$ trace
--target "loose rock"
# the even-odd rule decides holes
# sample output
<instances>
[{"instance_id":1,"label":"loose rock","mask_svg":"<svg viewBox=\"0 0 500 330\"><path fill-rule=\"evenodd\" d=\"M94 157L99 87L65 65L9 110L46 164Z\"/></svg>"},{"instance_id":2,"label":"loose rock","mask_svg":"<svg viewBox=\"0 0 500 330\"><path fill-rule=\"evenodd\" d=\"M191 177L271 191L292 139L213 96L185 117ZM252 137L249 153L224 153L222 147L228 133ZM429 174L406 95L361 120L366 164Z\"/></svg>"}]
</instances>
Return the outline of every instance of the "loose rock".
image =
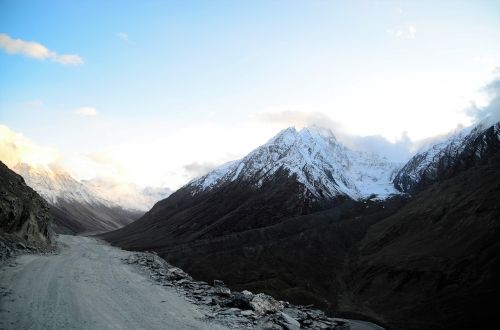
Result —
<instances>
[{"instance_id":1,"label":"loose rock","mask_svg":"<svg viewBox=\"0 0 500 330\"><path fill-rule=\"evenodd\" d=\"M258 293L260 294L255 295L251 301L250 304L253 310L259 315L263 315L280 311L284 308L283 304L279 301L276 300L272 297L262 293Z\"/></svg>"},{"instance_id":2,"label":"loose rock","mask_svg":"<svg viewBox=\"0 0 500 330\"><path fill-rule=\"evenodd\" d=\"M295 306L285 302L279 301L266 294L260 293L255 295L249 291L233 292L220 280L215 280L212 287L204 282L195 281L181 269L172 266L158 256L147 253L137 253L124 259L125 263L137 265L147 272L152 280L161 285L175 288L186 299L199 307L207 319L233 329L274 329L278 330L289 329L324 329L349 330L349 326L326 317L324 313L306 306Z\"/></svg>"}]
</instances>

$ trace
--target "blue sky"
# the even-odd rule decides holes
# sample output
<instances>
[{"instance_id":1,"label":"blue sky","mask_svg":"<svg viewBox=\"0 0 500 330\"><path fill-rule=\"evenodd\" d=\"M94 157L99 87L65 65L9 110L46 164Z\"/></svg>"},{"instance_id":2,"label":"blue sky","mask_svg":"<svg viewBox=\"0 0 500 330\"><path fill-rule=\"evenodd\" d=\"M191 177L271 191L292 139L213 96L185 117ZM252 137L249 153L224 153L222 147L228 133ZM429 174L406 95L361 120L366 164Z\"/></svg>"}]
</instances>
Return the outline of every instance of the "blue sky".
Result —
<instances>
[{"instance_id":1,"label":"blue sky","mask_svg":"<svg viewBox=\"0 0 500 330\"><path fill-rule=\"evenodd\" d=\"M333 123L337 134L369 136L380 135L391 142L401 141L404 133L413 141L444 133L471 120L464 110L473 102L487 102L479 89L494 78L495 69L500 66L500 2L496 0L474 1L118 1L0 1L0 33L8 36L7 44L17 39L39 43L53 53L42 60L0 48L0 123L32 140L36 144L57 150L71 171L79 177L110 174L114 165L120 168L120 177L139 183L178 186L196 174L187 172L186 165L195 163L206 168L245 154L286 126L307 124L319 117ZM64 64L60 55L78 55L77 63ZM107 160L105 172L93 158Z\"/></svg>"}]
</instances>

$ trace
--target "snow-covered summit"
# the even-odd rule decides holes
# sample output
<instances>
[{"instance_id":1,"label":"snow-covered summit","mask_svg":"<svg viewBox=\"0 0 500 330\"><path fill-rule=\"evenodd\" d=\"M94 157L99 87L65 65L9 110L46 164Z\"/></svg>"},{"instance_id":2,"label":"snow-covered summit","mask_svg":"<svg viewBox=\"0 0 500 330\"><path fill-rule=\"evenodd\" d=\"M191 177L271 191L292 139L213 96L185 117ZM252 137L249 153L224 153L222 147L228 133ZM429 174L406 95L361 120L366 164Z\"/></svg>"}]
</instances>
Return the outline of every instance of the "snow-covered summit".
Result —
<instances>
[{"instance_id":1,"label":"snow-covered summit","mask_svg":"<svg viewBox=\"0 0 500 330\"><path fill-rule=\"evenodd\" d=\"M307 191L317 198L328 199L346 195L354 199L364 198L376 193L380 199L397 192L391 182L393 174L398 166L377 155L350 150L339 142L330 130L313 126L297 130L293 126L283 130L265 144L252 151L243 159L226 163L204 176L187 183L196 192L208 190L228 182L241 180L249 182L256 186L261 186L263 182L270 178L280 169L285 170L305 187Z\"/></svg>"},{"instance_id":2,"label":"snow-covered summit","mask_svg":"<svg viewBox=\"0 0 500 330\"><path fill-rule=\"evenodd\" d=\"M150 209L154 203L168 196L172 192L168 189L146 188L142 189L134 185L107 181L102 179L96 179L84 181L79 181L72 177L69 173L62 169L54 169L43 165L33 166L23 163L19 163L12 169L25 179L26 183L36 191L51 204L57 205L63 202L74 202L87 204L93 206L104 206L110 208L114 208L118 207L126 210L137 211L146 211Z\"/></svg>"},{"instance_id":3,"label":"snow-covered summit","mask_svg":"<svg viewBox=\"0 0 500 330\"><path fill-rule=\"evenodd\" d=\"M32 166L25 163L19 163L12 169L24 178L27 184L35 190L45 199L50 203L57 205L61 200L82 202L88 204L95 205L114 206L112 202L108 200L96 197L85 185L75 179L67 172L63 170L54 170L46 166Z\"/></svg>"}]
</instances>

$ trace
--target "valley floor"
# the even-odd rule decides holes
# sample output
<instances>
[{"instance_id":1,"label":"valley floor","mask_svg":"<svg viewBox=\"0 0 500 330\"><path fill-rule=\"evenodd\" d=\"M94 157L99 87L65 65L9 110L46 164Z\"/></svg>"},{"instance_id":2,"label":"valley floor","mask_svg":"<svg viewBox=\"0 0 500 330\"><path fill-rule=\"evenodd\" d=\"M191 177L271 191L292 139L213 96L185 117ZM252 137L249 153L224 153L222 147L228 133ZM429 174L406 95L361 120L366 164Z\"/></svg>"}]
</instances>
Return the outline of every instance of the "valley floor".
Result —
<instances>
[{"instance_id":1,"label":"valley floor","mask_svg":"<svg viewBox=\"0 0 500 330\"><path fill-rule=\"evenodd\" d=\"M0 329L223 329L219 325L208 323L203 319L204 315L195 305L188 302L173 289L156 285L132 266L125 264L120 260L131 253L110 246L93 238L61 235L58 239L60 244L64 245L59 254L46 256L38 255L23 255L10 265L0 270Z\"/></svg>"}]
</instances>

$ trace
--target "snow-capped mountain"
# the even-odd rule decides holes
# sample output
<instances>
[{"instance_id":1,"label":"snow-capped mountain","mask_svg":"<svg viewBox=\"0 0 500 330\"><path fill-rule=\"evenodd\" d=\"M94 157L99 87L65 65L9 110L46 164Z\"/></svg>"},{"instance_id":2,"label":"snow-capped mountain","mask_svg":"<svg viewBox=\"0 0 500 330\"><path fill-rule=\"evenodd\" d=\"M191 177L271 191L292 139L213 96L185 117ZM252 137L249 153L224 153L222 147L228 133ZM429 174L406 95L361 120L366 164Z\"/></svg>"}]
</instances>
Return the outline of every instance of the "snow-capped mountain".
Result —
<instances>
[{"instance_id":1,"label":"snow-capped mountain","mask_svg":"<svg viewBox=\"0 0 500 330\"><path fill-rule=\"evenodd\" d=\"M109 200L95 195L86 185L76 180L67 172L63 170L54 170L48 167L42 166L31 166L25 163L20 163L12 169L24 178L27 184L35 190L46 200L51 204L56 205L63 200L75 202L86 203L92 205L102 205L110 207L117 205Z\"/></svg>"},{"instance_id":2,"label":"snow-capped mountain","mask_svg":"<svg viewBox=\"0 0 500 330\"><path fill-rule=\"evenodd\" d=\"M412 192L420 189L431 183L435 182L441 177L458 169L465 169L475 164L500 149L500 123L487 119L477 124L458 131L430 146L422 149L415 155L399 170L394 179L394 184L397 189L404 192Z\"/></svg>"},{"instance_id":3,"label":"snow-capped mountain","mask_svg":"<svg viewBox=\"0 0 500 330\"><path fill-rule=\"evenodd\" d=\"M67 202L76 202L109 207L119 207L127 210L140 211L147 211L158 201L167 197L172 191L167 188L155 188L151 187L141 188L133 184L116 182L104 179L94 178L96 179L79 181L75 179L67 172L61 169L55 170L51 168L43 166L32 166L22 163L15 166L14 170L24 178L28 185L34 189L45 199L50 203L56 205L63 200Z\"/></svg>"},{"instance_id":4,"label":"snow-capped mountain","mask_svg":"<svg viewBox=\"0 0 500 330\"><path fill-rule=\"evenodd\" d=\"M286 170L289 176L294 178L305 187L304 193L318 199L332 199L339 196L347 196L354 199L366 198L374 194L381 198L397 193L392 183L393 175L399 166L377 155L351 150L339 143L330 130L317 127L304 128L298 132L295 128L291 127L282 131L265 144L254 150L242 159L224 164L202 177L191 181L187 186L191 188L194 193L210 190L230 182L240 180L251 184L256 187L260 187L266 180L270 180L278 170Z\"/></svg>"},{"instance_id":5,"label":"snow-capped mountain","mask_svg":"<svg viewBox=\"0 0 500 330\"><path fill-rule=\"evenodd\" d=\"M142 190L135 186L115 183L111 183L105 180L79 181L73 178L69 173L62 169L56 169L46 166L31 166L24 163L15 165L13 169L25 179L26 183L41 195L51 206L50 211L60 232L72 233L91 232L101 232L119 228L137 219L157 201L167 196L171 191L155 188L147 188Z\"/></svg>"}]
</instances>

